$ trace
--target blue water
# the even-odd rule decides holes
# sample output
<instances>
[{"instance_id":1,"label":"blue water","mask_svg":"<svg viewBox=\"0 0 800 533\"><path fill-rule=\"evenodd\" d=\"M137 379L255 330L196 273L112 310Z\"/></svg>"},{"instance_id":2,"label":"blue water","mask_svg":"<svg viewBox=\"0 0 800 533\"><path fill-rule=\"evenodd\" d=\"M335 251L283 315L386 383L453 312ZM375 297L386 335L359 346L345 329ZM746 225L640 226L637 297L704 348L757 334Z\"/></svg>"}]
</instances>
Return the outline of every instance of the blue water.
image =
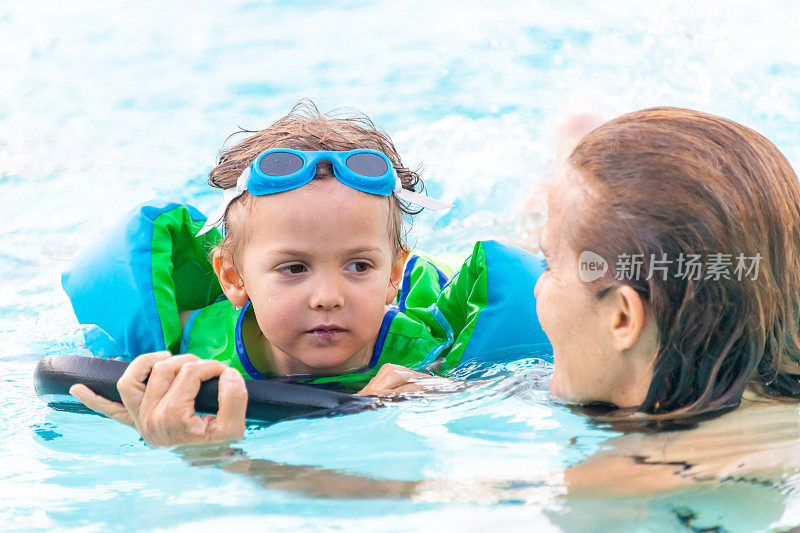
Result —
<instances>
[{"instance_id":1,"label":"blue water","mask_svg":"<svg viewBox=\"0 0 800 533\"><path fill-rule=\"evenodd\" d=\"M411 243L434 254L457 248L485 235L529 240L531 220L516 209L528 189L546 176L555 146L554 127L569 110L595 110L606 116L653 105L690 106L741 121L768 136L797 167L800 162L800 82L796 2L632 2L445 2L356 0L345 2L140 2L0 3L0 235L4 260L0 262L0 392L0 528L105 530L241 527L299 530L338 529L396 530L504 527L549 530L680 530L716 526L739 532L800 523L800 504L793 487L724 483L713 489L626 498L575 499L565 495L562 470L610 444L613 432L595 428L548 397L547 366L530 360L499 369L495 378L475 389L452 395L394 403L385 409L334 419L286 422L267 428L251 428L241 448L265 474L249 476L212 466L197 466L172 451L147 449L133 431L101 418L50 411L32 393L31 372L43 353L81 353L81 338L58 277L80 249L133 205L153 197L189 201L208 211L218 201L204 181L225 138L239 127L261 129L308 96L323 110L358 107L391 133L408 166L423 164L431 192L457 204L449 214L421 216L414 224ZM348 498L344 486L362 487Z\"/></svg>"}]
</instances>

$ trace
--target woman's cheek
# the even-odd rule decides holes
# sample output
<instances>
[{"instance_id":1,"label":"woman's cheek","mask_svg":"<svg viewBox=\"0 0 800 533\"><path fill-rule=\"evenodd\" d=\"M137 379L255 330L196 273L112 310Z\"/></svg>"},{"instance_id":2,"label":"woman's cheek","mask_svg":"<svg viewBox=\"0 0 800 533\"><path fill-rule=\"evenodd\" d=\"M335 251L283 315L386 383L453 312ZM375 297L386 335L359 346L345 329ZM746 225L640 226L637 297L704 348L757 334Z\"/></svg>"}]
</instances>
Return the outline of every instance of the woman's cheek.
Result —
<instances>
[{"instance_id":1,"label":"woman's cheek","mask_svg":"<svg viewBox=\"0 0 800 533\"><path fill-rule=\"evenodd\" d=\"M536 301L536 312L541 326L545 333L552 342L552 330L551 325L553 322L553 314L554 310L548 290L548 281L541 279L537 285L535 293Z\"/></svg>"},{"instance_id":2,"label":"woman's cheek","mask_svg":"<svg viewBox=\"0 0 800 533\"><path fill-rule=\"evenodd\" d=\"M563 317L559 320L557 304L551 291L552 279L541 279L536 288L536 308L539 321L552 346L554 359L554 370L550 384L550 392L555 396L563 398L566 392L564 382L564 357L560 330L563 325Z\"/></svg>"}]
</instances>

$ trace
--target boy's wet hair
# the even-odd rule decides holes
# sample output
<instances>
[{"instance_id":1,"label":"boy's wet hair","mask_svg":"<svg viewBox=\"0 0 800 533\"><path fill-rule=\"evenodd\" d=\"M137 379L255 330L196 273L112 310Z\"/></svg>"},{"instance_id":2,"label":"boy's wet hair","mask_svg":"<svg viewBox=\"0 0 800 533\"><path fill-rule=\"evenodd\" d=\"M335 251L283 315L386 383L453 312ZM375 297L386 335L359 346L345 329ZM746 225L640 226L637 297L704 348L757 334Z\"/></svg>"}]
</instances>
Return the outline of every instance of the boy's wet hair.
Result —
<instances>
[{"instance_id":1,"label":"boy's wet hair","mask_svg":"<svg viewBox=\"0 0 800 533\"><path fill-rule=\"evenodd\" d=\"M343 112L337 111L327 114L322 114L310 100L303 100L294 106L291 112L263 130L241 130L229 136L228 140L243 134L251 134L236 144L221 150L218 164L209 174L208 183L214 187L225 189L234 187L240 175L260 153L270 149L279 148L314 151L344 151L356 149L373 149L381 152L388 157L402 183L403 188L412 191L420 191L424 185L419 175L420 170L411 170L404 165L388 134L382 131L364 114L355 110ZM243 209L252 206L252 196L246 191L230 204L223 219L224 237L219 247L230 251L234 258L239 255L247 238L249 225L238 223ZM398 250L405 246L404 215L418 214L420 209L414 209L394 196L389 197L390 213L389 228L390 238ZM334 176L329 162L323 162L314 179L326 179Z\"/></svg>"}]
</instances>

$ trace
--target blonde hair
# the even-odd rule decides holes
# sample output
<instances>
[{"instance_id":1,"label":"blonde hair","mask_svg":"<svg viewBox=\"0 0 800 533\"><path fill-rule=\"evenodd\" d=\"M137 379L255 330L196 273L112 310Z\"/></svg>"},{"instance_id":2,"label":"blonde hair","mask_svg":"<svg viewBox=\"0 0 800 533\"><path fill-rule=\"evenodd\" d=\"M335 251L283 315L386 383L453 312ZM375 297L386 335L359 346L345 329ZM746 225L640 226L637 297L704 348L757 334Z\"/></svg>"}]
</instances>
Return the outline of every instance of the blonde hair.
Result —
<instances>
[{"instance_id":1,"label":"blonde hair","mask_svg":"<svg viewBox=\"0 0 800 533\"><path fill-rule=\"evenodd\" d=\"M412 191L418 191L425 187L419 175L419 169L413 171L405 167L390 137L376 126L366 115L355 110L347 114L322 114L310 100L303 100L294 106L290 112L265 129L255 131L242 129L229 136L228 140L238 135L251 134L236 144L221 150L218 165L209 173L208 182L214 187L225 189L234 187L239 176L259 154L269 149L280 148L315 151L343 151L357 149L371 149L379 151L388 157L402 183L403 188ZM243 216L237 216L236 212L243 207L251 205L253 196L246 192L230 204L222 220L224 237L218 248L230 251L234 258L241 252L247 237L247 226L238 221ZM405 246L404 215L413 215L419 212L392 195L389 199L390 212L389 229L391 242L396 243L395 250ZM314 179L327 179L333 175L329 172L317 174Z\"/></svg>"}]
</instances>

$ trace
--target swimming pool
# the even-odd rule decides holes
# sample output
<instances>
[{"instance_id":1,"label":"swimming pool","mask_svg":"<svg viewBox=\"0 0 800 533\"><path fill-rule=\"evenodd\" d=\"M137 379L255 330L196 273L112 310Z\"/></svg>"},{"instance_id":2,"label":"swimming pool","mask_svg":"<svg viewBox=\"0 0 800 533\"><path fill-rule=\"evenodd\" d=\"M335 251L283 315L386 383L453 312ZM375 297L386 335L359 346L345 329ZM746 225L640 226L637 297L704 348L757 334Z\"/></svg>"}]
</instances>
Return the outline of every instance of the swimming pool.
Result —
<instances>
[{"instance_id":1,"label":"swimming pool","mask_svg":"<svg viewBox=\"0 0 800 533\"><path fill-rule=\"evenodd\" d=\"M800 522L797 470L785 466L780 484L768 485L735 479L671 493L628 497L572 497L565 488L564 471L579 460L621 444L617 432L588 426L584 418L553 402L547 392L548 365L531 360L501 367L484 385L455 394L390 403L387 408L351 416L250 428L241 448L251 461L225 466L145 447L131 430L99 418L53 412L33 396L31 372L43 353L80 353L81 339L58 276L81 248L131 206L154 197L188 201L208 211L218 202L204 180L224 139L238 127L261 128L288 110L300 97L310 97L324 110L350 105L366 112L391 133L408 163L424 163L432 195L456 201L456 208L442 216L424 215L415 223L412 242L428 252L446 252L487 234L526 238L528 223L513 210L525 190L544 176L553 146L553 125L565 110L593 108L609 115L651 105L682 105L717 113L753 127L773 140L795 166L800 165L800 68L796 64L798 8L790 2L703 4L685 1L643 5L634 2L588 3L537 2L457 3L354 1L337 5L308 1L210 4L73 3L68 6L39 3L0 6L0 206L3 213L0 318L3 402L0 406L0 518L3 529L194 529L238 525L277 529L484 529L488 526L558 530L680 530L717 526L734 531L780 528ZM798 419L786 416L775 427L798 429Z\"/></svg>"}]
</instances>

